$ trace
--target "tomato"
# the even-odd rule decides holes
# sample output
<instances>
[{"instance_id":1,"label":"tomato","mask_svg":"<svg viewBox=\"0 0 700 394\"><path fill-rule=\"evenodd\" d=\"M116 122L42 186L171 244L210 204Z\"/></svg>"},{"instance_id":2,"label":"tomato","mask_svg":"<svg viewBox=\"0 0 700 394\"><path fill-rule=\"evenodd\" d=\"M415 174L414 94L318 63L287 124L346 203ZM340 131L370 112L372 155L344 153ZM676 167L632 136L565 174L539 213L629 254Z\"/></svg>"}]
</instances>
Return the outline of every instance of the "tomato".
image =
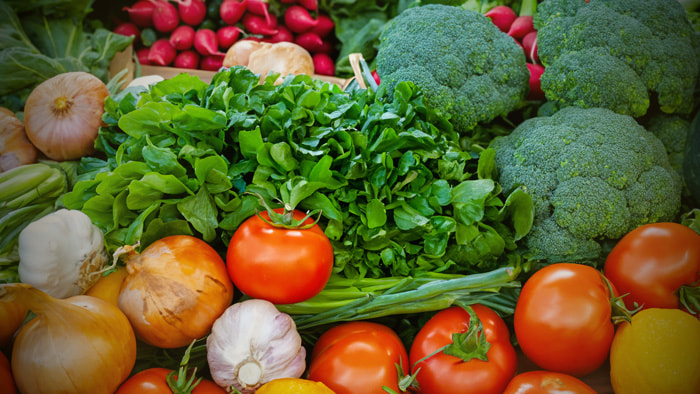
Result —
<instances>
[{"instance_id":1,"label":"tomato","mask_svg":"<svg viewBox=\"0 0 700 394\"><path fill-rule=\"evenodd\" d=\"M331 243L320 227L316 224L306 229L293 229L272 226L255 215L243 222L235 232L229 244L227 252L227 265L230 276L235 286L250 297L268 300L273 303L284 304L300 302L308 299L319 293L325 286L330 277L333 266L333 251ZM299 211L293 210L293 218L300 221L307 215ZM270 216L266 210L259 214L269 222ZM308 225L313 224L313 219L309 218L303 224ZM274 212L282 213L284 209L278 209Z\"/></svg>"},{"instance_id":2,"label":"tomato","mask_svg":"<svg viewBox=\"0 0 700 394\"><path fill-rule=\"evenodd\" d=\"M417 392L430 394L451 393L501 393L516 372L517 359L515 350L510 341L510 336L507 326L498 314L488 307L476 304L471 307L479 321L475 320L465 308L454 306L437 313L418 331L411 346L409 359L419 387ZM490 344L487 351L482 342L477 349L463 347L459 350L485 352L486 361L468 356L461 358L453 355L445 354L444 350L434 354L423 361L417 362L453 342L453 333L466 333L470 328L474 334L484 338ZM482 331L476 326L472 328L469 326L480 321L484 331Z\"/></svg>"},{"instance_id":3,"label":"tomato","mask_svg":"<svg viewBox=\"0 0 700 394\"><path fill-rule=\"evenodd\" d=\"M545 267L536 272L526 281L521 290L514 313L514 328L517 340L524 354L537 365L543 369L579 376L583 376L599 368L607 358L615 329L612 319L611 295L604 278L600 272L591 266L568 263L557 263Z\"/></svg>"},{"instance_id":4,"label":"tomato","mask_svg":"<svg viewBox=\"0 0 700 394\"><path fill-rule=\"evenodd\" d=\"M564 393L571 394L596 394L596 391L579 379L570 375L556 372L541 370L523 372L517 375L510 381L503 394L560 394Z\"/></svg>"},{"instance_id":5,"label":"tomato","mask_svg":"<svg viewBox=\"0 0 700 394\"><path fill-rule=\"evenodd\" d=\"M0 393L13 394L17 392L16 387L13 376L11 370L11 366L9 361L6 355L0 350Z\"/></svg>"},{"instance_id":6,"label":"tomato","mask_svg":"<svg viewBox=\"0 0 700 394\"><path fill-rule=\"evenodd\" d=\"M655 223L639 227L625 235L614 247L607 257L604 268L604 273L621 294L628 294L622 298L629 309L636 303L644 308L680 308L678 292L681 286L695 284L696 289L700 278L700 235L688 227L675 223Z\"/></svg>"},{"instance_id":7,"label":"tomato","mask_svg":"<svg viewBox=\"0 0 700 394\"><path fill-rule=\"evenodd\" d=\"M401 365L402 371L408 371L408 355L403 343L396 333L388 327L374 322L358 321L341 324L333 327L320 336L313 349L310 363L308 367L308 379L321 382L338 394L387 394L381 387L386 386L399 393L399 375L397 371L397 365Z\"/></svg>"},{"instance_id":8,"label":"tomato","mask_svg":"<svg viewBox=\"0 0 700 394\"><path fill-rule=\"evenodd\" d=\"M115 394L172 394L173 390L169 386L166 379L168 374L173 370L155 367L143 370L133 375L122 384ZM190 392L193 394L221 394L226 393L226 390L209 380L202 379L196 387Z\"/></svg>"},{"instance_id":9,"label":"tomato","mask_svg":"<svg viewBox=\"0 0 700 394\"><path fill-rule=\"evenodd\" d=\"M700 393L700 321L689 314L678 309L651 308L642 310L633 316L630 323L624 322L617 329L610 352L610 372L612 387L616 393L654 393L695 394Z\"/></svg>"}]
</instances>

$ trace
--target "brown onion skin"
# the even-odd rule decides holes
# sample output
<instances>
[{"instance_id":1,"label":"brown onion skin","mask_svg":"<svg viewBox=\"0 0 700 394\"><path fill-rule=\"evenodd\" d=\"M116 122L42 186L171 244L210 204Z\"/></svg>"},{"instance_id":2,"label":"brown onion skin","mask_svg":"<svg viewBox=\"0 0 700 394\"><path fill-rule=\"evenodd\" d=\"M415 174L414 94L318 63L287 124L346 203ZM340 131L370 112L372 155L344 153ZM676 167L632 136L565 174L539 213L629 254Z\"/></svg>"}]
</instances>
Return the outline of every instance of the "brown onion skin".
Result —
<instances>
[{"instance_id":1,"label":"brown onion skin","mask_svg":"<svg viewBox=\"0 0 700 394\"><path fill-rule=\"evenodd\" d=\"M0 173L22 165L34 163L37 161L38 151L29 140L26 135L23 123L15 116L13 112L6 108L0 106Z\"/></svg>"},{"instance_id":2,"label":"brown onion skin","mask_svg":"<svg viewBox=\"0 0 700 394\"><path fill-rule=\"evenodd\" d=\"M128 274L122 285L118 300L119 307L128 317L138 338L147 343L160 348L174 348L186 346L195 339L200 339L209 333L214 322L232 302L234 289L222 258L209 244L195 237L186 235L173 235L157 240L143 250L140 254L133 252L129 255L126 264Z\"/></svg>"},{"instance_id":3,"label":"brown onion skin","mask_svg":"<svg viewBox=\"0 0 700 394\"><path fill-rule=\"evenodd\" d=\"M24 114L25 131L32 144L47 157L55 161L74 160L95 152L94 143L100 127L105 125L102 119L105 98L109 96L109 92L105 84L97 77L87 72L77 71L59 74L39 84L30 94L25 103Z\"/></svg>"}]
</instances>

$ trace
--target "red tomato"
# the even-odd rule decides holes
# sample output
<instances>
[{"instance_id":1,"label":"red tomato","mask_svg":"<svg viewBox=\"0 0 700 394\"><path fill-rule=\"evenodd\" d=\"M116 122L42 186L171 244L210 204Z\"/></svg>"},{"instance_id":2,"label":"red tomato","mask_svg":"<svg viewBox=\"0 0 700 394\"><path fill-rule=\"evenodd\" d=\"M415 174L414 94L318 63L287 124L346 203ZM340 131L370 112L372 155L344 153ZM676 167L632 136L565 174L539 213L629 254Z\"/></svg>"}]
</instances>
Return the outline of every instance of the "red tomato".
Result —
<instances>
[{"instance_id":1,"label":"red tomato","mask_svg":"<svg viewBox=\"0 0 700 394\"><path fill-rule=\"evenodd\" d=\"M410 352L410 360L413 375L417 371L418 392L431 394L450 393L501 393L516 372L517 359L515 350L510 341L510 336L507 326L498 314L488 307L479 304L471 306L473 311L481 322L485 339L490 345L486 354L488 361L472 358L463 359L440 351L421 362L417 362L446 345L453 343L453 334L467 332L470 326L470 313L462 307L454 306L437 313L419 330L413 342ZM481 345L477 351L486 351ZM482 334L477 331L479 338ZM473 349L463 349L468 351Z\"/></svg>"},{"instance_id":2,"label":"red tomato","mask_svg":"<svg viewBox=\"0 0 700 394\"><path fill-rule=\"evenodd\" d=\"M523 285L514 313L514 327L518 343L527 357L542 369L565 373L577 376L583 376L596 370L607 359L614 333L614 326L612 319L611 295L601 273L593 267L579 264L565 263L556 263L543 268L533 274Z\"/></svg>"},{"instance_id":3,"label":"red tomato","mask_svg":"<svg viewBox=\"0 0 700 394\"><path fill-rule=\"evenodd\" d=\"M173 390L168 385L166 379L171 370L163 368L151 368L141 371L133 375L122 384L115 394L172 394ZM192 390L192 394L220 394L227 393L225 389L217 385L211 381L202 379L196 387Z\"/></svg>"},{"instance_id":4,"label":"red tomato","mask_svg":"<svg viewBox=\"0 0 700 394\"><path fill-rule=\"evenodd\" d=\"M510 382L502 394L560 394L564 393L571 394L596 394L596 391L579 379L573 376L556 372L540 370L526 372L516 375Z\"/></svg>"},{"instance_id":5,"label":"red tomato","mask_svg":"<svg viewBox=\"0 0 700 394\"><path fill-rule=\"evenodd\" d=\"M402 341L394 331L388 327L377 323L361 321L356 321L335 326L323 333L315 344L308 369L308 379L322 382L337 394L387 394L381 387L386 386L400 393L398 386L399 377L396 366L401 365L402 371L408 371L408 356Z\"/></svg>"},{"instance_id":6,"label":"red tomato","mask_svg":"<svg viewBox=\"0 0 700 394\"><path fill-rule=\"evenodd\" d=\"M613 283L620 294L628 294L622 298L628 308L632 309L635 302L645 308L680 308L678 290L684 285L691 285L700 279L700 235L688 227L675 223L657 223L641 226L625 235L615 246L607 257L604 268L605 276Z\"/></svg>"},{"instance_id":7,"label":"red tomato","mask_svg":"<svg viewBox=\"0 0 700 394\"><path fill-rule=\"evenodd\" d=\"M255 215L245 221L235 232L228 247L227 256L227 265L230 276L236 287L251 297L268 300L273 303L284 304L300 302L308 299L319 293L325 286L330 277L333 266L333 251L331 243L319 226L315 224L307 229L290 229L272 226ZM302 220L306 214L295 210L292 216L297 220ZM267 220L271 220L266 210L259 214ZM310 224L314 221L309 217L303 224ZM284 212L281 208L274 211L280 213Z\"/></svg>"},{"instance_id":8,"label":"red tomato","mask_svg":"<svg viewBox=\"0 0 700 394\"><path fill-rule=\"evenodd\" d=\"M16 387L13 376L11 370L11 365L6 355L0 350L0 393L13 394L17 392Z\"/></svg>"}]
</instances>

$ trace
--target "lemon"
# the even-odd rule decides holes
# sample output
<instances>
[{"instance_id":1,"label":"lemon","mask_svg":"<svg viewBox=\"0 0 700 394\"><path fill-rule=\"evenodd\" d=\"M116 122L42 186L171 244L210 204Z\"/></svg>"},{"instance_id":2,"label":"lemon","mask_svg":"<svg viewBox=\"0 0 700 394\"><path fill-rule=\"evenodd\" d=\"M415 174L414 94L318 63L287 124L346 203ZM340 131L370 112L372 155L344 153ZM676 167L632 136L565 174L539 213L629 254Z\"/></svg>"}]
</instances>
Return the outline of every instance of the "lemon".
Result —
<instances>
[{"instance_id":1,"label":"lemon","mask_svg":"<svg viewBox=\"0 0 700 394\"><path fill-rule=\"evenodd\" d=\"M261 386L254 394L335 394L335 392L328 388L324 383L300 378L277 378Z\"/></svg>"}]
</instances>

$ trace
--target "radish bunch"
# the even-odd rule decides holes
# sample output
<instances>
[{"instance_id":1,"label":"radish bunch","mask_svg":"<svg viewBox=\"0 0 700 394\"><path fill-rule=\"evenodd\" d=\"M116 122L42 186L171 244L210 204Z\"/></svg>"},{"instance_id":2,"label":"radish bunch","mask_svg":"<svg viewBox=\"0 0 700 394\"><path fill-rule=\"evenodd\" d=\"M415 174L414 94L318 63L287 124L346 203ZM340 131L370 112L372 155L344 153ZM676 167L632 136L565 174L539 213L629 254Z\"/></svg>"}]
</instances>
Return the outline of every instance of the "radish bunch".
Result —
<instances>
[{"instance_id":1,"label":"radish bunch","mask_svg":"<svg viewBox=\"0 0 700 394\"><path fill-rule=\"evenodd\" d=\"M334 56L335 48L334 24L329 16L319 12L317 0L279 0L272 7L268 0L137 0L129 7L123 7L127 21L119 23L114 29L116 33L134 36L139 62L143 64L209 70L219 70L226 52L236 41L243 39L271 42L294 42L309 51L312 55L317 74L334 75Z\"/></svg>"},{"instance_id":2,"label":"radish bunch","mask_svg":"<svg viewBox=\"0 0 700 394\"><path fill-rule=\"evenodd\" d=\"M544 98L544 94L541 89L540 78L545 68L539 63L539 59L537 53L537 30L534 28L532 15L517 15L513 9L505 5L501 5L493 8L485 13L500 30L506 33L510 36L522 47L527 59L527 66L530 72L530 91L527 99L538 100Z\"/></svg>"}]
</instances>

